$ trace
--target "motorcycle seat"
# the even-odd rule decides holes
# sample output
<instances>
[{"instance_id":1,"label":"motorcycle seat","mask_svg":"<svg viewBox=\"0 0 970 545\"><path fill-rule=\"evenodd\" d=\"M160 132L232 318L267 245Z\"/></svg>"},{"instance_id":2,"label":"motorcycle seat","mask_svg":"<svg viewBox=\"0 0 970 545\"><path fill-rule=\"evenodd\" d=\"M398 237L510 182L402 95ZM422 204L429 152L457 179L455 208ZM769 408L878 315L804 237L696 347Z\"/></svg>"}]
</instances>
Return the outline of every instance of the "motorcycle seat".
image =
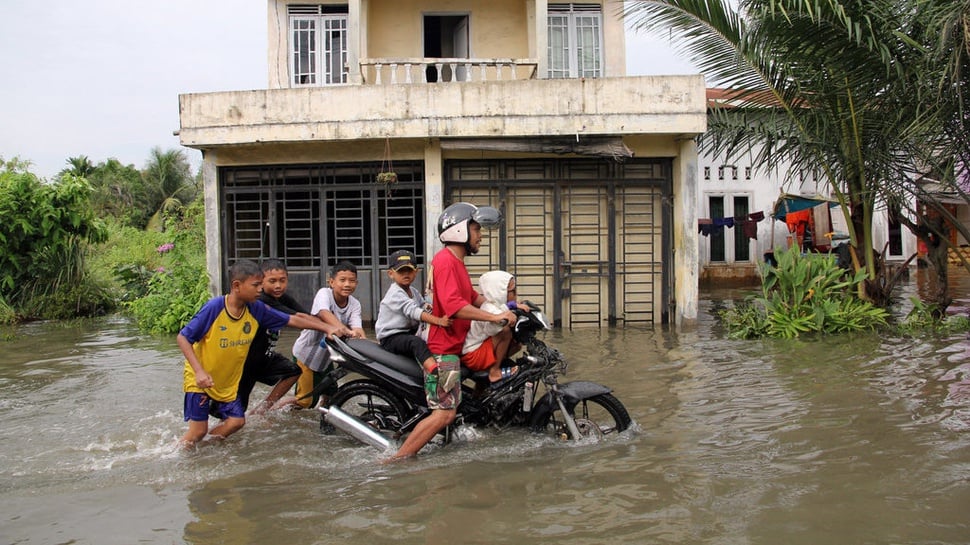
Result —
<instances>
[{"instance_id":1,"label":"motorcycle seat","mask_svg":"<svg viewBox=\"0 0 970 545\"><path fill-rule=\"evenodd\" d=\"M361 339L350 339L345 341L347 345L365 357L378 361L402 373L416 378L420 381L423 381L423 371L418 363L415 359L399 355L386 351L378 344L372 341Z\"/></svg>"}]
</instances>

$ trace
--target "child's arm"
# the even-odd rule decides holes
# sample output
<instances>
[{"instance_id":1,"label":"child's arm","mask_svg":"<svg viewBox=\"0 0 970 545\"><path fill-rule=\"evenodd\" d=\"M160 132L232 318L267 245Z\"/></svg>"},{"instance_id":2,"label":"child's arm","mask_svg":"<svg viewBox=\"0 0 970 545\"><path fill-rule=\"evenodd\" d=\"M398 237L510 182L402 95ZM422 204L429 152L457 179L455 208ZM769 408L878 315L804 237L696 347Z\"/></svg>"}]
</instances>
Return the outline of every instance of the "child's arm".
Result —
<instances>
[{"instance_id":1,"label":"child's arm","mask_svg":"<svg viewBox=\"0 0 970 545\"><path fill-rule=\"evenodd\" d=\"M327 334L328 336L335 334L340 337L353 337L354 335L353 331L340 321L331 311L322 308L315 316L316 319L334 328L333 332Z\"/></svg>"},{"instance_id":2,"label":"child's arm","mask_svg":"<svg viewBox=\"0 0 970 545\"><path fill-rule=\"evenodd\" d=\"M420 316L420 320L427 323L441 327L450 327L452 323L452 319L447 316L438 317L432 314L431 312L423 311Z\"/></svg>"},{"instance_id":3,"label":"child's arm","mask_svg":"<svg viewBox=\"0 0 970 545\"><path fill-rule=\"evenodd\" d=\"M497 324L505 320L510 324L515 322L515 316L510 310L506 309L502 312L495 314L482 309L472 304L468 304L458 310L454 315L456 318L488 322Z\"/></svg>"},{"instance_id":4,"label":"child's arm","mask_svg":"<svg viewBox=\"0 0 970 545\"><path fill-rule=\"evenodd\" d=\"M360 302L355 297L351 296L349 298L348 305L350 305L348 320L348 325L353 333L352 338L362 339L367 338L362 327L362 310Z\"/></svg>"},{"instance_id":5,"label":"child's arm","mask_svg":"<svg viewBox=\"0 0 970 545\"><path fill-rule=\"evenodd\" d=\"M299 314L289 315L289 320L286 326L304 329L311 329L324 332L327 337L334 334L338 336L348 336L352 333L343 325L335 326L320 319L307 315Z\"/></svg>"},{"instance_id":6,"label":"child's arm","mask_svg":"<svg viewBox=\"0 0 970 545\"><path fill-rule=\"evenodd\" d=\"M188 362L193 369L197 386L202 389L210 388L214 386L214 381L211 376L207 373L198 359L192 347L192 343L183 335L180 332L177 337L177 344Z\"/></svg>"}]
</instances>

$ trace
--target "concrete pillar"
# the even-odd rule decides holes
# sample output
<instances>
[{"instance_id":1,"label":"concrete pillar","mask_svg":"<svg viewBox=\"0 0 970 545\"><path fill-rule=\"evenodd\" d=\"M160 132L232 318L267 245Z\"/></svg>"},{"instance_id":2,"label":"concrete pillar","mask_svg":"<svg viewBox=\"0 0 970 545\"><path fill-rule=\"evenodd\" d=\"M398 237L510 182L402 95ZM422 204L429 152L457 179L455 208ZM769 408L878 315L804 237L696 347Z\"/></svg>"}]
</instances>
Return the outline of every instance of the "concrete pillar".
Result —
<instances>
[{"instance_id":1,"label":"concrete pillar","mask_svg":"<svg viewBox=\"0 0 970 545\"><path fill-rule=\"evenodd\" d=\"M674 294L676 306L672 313L672 318L678 327L685 325L696 323L698 307L699 254L697 224L697 195L698 165L697 146L693 137L679 141L679 153L673 164L674 223L673 227L674 247L674 271L675 281Z\"/></svg>"},{"instance_id":2,"label":"concrete pillar","mask_svg":"<svg viewBox=\"0 0 970 545\"><path fill-rule=\"evenodd\" d=\"M209 275L209 290L214 295L223 293L221 270L224 252L221 244L220 227L220 221L221 211L219 207L219 196L217 170L214 152L203 150L203 161L202 165L204 202L206 252L206 269Z\"/></svg>"},{"instance_id":3,"label":"concrete pillar","mask_svg":"<svg viewBox=\"0 0 970 545\"><path fill-rule=\"evenodd\" d=\"M424 195L426 233L425 234L425 248L427 261L442 247L438 239L437 226L437 219L443 209L443 186L444 182L442 153L440 139L431 138L426 141L424 152L425 180Z\"/></svg>"}]
</instances>

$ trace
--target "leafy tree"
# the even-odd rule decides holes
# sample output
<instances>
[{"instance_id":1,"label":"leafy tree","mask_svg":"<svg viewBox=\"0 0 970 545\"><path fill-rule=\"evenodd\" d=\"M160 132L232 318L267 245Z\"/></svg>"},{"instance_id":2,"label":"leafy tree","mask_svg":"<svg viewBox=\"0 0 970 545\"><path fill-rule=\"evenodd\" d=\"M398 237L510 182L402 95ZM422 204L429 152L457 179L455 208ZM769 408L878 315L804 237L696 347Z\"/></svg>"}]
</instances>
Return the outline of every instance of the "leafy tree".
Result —
<instances>
[{"instance_id":1,"label":"leafy tree","mask_svg":"<svg viewBox=\"0 0 970 545\"><path fill-rule=\"evenodd\" d=\"M159 230L164 230L163 218L166 213L173 213L194 199L200 190L191 174L191 168L182 150L175 149L164 152L156 147L151 151L151 155L142 174L144 186L144 191L140 205L150 213L148 227Z\"/></svg>"},{"instance_id":2,"label":"leafy tree","mask_svg":"<svg viewBox=\"0 0 970 545\"><path fill-rule=\"evenodd\" d=\"M95 167L88 157L84 155L80 155L80 156L68 158L67 161L69 167L61 171L57 177L61 177L67 174L77 177L84 178L88 178L95 169Z\"/></svg>"},{"instance_id":3,"label":"leafy tree","mask_svg":"<svg viewBox=\"0 0 970 545\"><path fill-rule=\"evenodd\" d=\"M111 158L106 161L98 164L87 177L93 188L92 205L99 215L103 217L109 216L119 219L123 224L144 227L153 211L149 212L136 204L143 200L144 185L140 171L132 165L124 165L116 159Z\"/></svg>"},{"instance_id":4,"label":"leafy tree","mask_svg":"<svg viewBox=\"0 0 970 545\"><path fill-rule=\"evenodd\" d=\"M28 172L32 165L31 161L22 159L17 156L14 157L8 161L5 161L1 155L0 158L0 171L18 173Z\"/></svg>"},{"instance_id":5,"label":"leafy tree","mask_svg":"<svg viewBox=\"0 0 970 545\"><path fill-rule=\"evenodd\" d=\"M866 271L866 282L859 284L862 295L880 304L887 304L893 287L879 277L887 275L872 241L873 215L891 200L883 188L889 180L912 190L914 180L923 174L919 169L937 154L946 109L939 103L939 88L929 84L924 72L929 63L916 0L870 0L865 2L832 0L741 0L739 8L719 0L650 0L631 2L627 12L637 28L668 29L681 38L679 45L706 75L733 91L735 108L711 111L708 133L700 143L703 150L732 157L755 150L757 165L768 168L790 165L791 171L821 172L847 218L856 265Z\"/></svg>"},{"instance_id":6,"label":"leafy tree","mask_svg":"<svg viewBox=\"0 0 970 545\"><path fill-rule=\"evenodd\" d=\"M86 266L84 260L88 244L102 242L106 235L105 227L90 206L91 187L84 179L68 175L51 184L42 183L32 172L0 171L0 298L20 310L27 309L27 314L50 317L49 307L37 302L46 297L51 304L61 305L66 300L72 301L73 308L86 312L102 308L106 299L98 287L85 283ZM87 304L91 300L97 300L91 305Z\"/></svg>"}]
</instances>

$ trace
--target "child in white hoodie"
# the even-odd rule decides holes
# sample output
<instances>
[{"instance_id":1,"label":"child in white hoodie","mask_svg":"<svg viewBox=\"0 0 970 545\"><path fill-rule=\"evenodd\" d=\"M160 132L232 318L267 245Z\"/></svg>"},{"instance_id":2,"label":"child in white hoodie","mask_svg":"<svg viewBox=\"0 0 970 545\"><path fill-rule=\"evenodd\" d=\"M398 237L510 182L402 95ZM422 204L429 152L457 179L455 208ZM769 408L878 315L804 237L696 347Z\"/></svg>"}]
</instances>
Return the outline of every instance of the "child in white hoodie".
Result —
<instances>
[{"instance_id":1,"label":"child in white hoodie","mask_svg":"<svg viewBox=\"0 0 970 545\"><path fill-rule=\"evenodd\" d=\"M518 366L502 367L501 363L509 356L518 351L520 346L512 340L512 324L502 325L489 322L473 321L462 350L461 363L473 371L488 370L491 383L494 387L501 381L515 375L518 371ZM521 308L528 310L527 305L516 303L516 284L514 276L506 271L497 270L484 273L479 279L479 290L486 299L480 308L493 314L500 314L510 309Z\"/></svg>"}]
</instances>

